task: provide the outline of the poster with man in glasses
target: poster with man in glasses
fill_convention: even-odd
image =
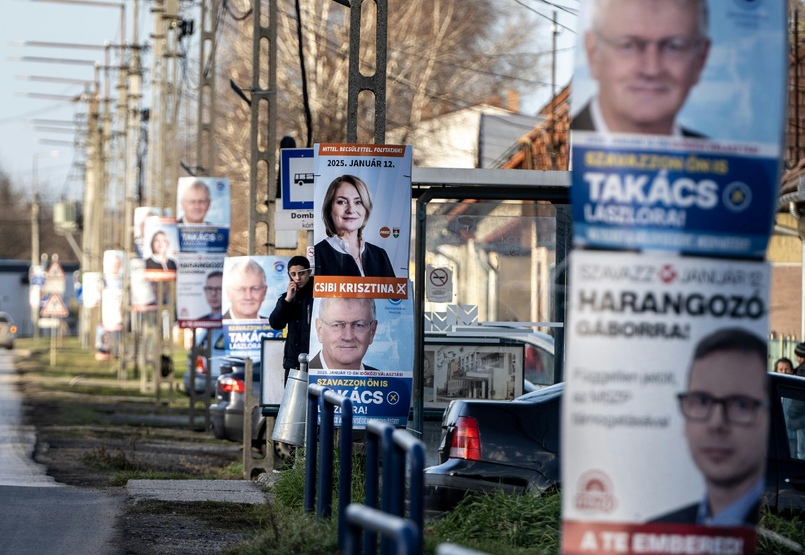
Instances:
[[[185,177],[178,180],[177,193],[177,222],[179,231],[180,247],[182,252],[226,252],[228,245],[231,216],[229,179],[212,177],[207,178],[197,177]]]
[[[177,322],[181,328],[222,328],[223,309],[223,274],[225,254],[221,253],[180,253],[178,257],[178,268],[176,284],[177,310]]]
[[[573,182],[571,190],[576,245],[608,248],[659,249],[703,254],[724,253],[762,258],[771,228],[783,145],[787,77],[786,54],[786,1],[778,0],[585,0],[582,6],[581,23],[570,104]],[[733,218],[740,213],[740,226]]]
[[[705,545],[721,545],[726,553],[750,553],[754,548],[754,529],[765,484],[765,455],[769,430],[769,402],[767,364],[769,266],[761,262],[738,262],[679,256],[575,250],[571,258],[566,380],[563,404],[563,554],[611,552],[602,546],[616,536],[625,547],[618,553],[671,553],[658,547],[671,540],[691,547],[686,553],[712,553]]]
[[[287,288],[286,267],[286,258],[274,256],[225,257],[223,268],[221,311],[226,353],[233,356],[248,357],[254,360],[260,360],[262,336],[281,338],[283,331],[271,329],[268,318],[274,306],[274,300]],[[278,368],[283,368],[281,359]]]
[[[368,419],[377,419],[399,427],[406,426],[410,407],[413,375],[413,299],[342,298],[314,299],[310,341],[309,383],[326,386],[351,399],[353,403],[353,426],[358,429],[364,428]],[[340,425],[342,416],[335,414],[335,424]]]

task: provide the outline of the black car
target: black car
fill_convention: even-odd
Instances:
[[[226,357],[221,364],[221,375],[216,379],[215,402],[210,408],[214,436],[218,439],[225,439],[236,442],[243,442],[243,418],[245,399],[245,363],[243,359],[231,357]],[[252,446],[259,447],[265,444],[266,420],[258,406],[252,412]],[[253,379],[252,390],[254,395],[259,397],[261,367],[259,363],[255,363],[253,369]]]
[[[469,492],[503,491],[514,494],[530,491],[544,491],[551,487],[560,485],[560,431],[562,384],[557,384],[508,402],[452,401],[443,417],[441,442],[439,448],[439,465],[427,468],[425,472],[425,501],[427,513],[434,515],[451,509]],[[767,456],[766,500],[773,511],[805,510],[805,429],[801,430],[803,443],[797,453],[797,432],[788,426],[787,408],[794,402],[805,402],[805,378],[780,374],[771,374],[771,426]]]

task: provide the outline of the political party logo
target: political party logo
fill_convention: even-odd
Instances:
[[[727,209],[733,212],[742,212],[751,204],[752,196],[751,190],[744,182],[733,182],[724,189],[722,198],[723,202]]]
[[[285,263],[281,262],[277,261],[279,262],[275,262],[273,266],[275,271],[278,273],[281,273],[285,271]]]
[[[611,512],[616,506],[616,500],[613,494],[613,485],[608,475],[601,471],[597,470],[591,470],[581,475],[577,487],[578,491],[574,498],[574,503],[576,508],[581,511],[600,512]]]
[[[223,181],[218,181],[216,184],[216,188],[218,191],[222,191],[224,190],[226,185],[225,184]]]
[[[387,238],[390,236],[391,230],[387,227],[383,226],[379,231],[380,236],[383,238]]]
[[[677,273],[671,265],[664,265],[657,274],[659,279],[664,283],[668,284],[674,281],[678,275]]]
[[[400,233],[400,228],[395,227],[394,229],[393,227],[393,236],[394,238],[398,238]]]
[[[188,312],[187,308],[182,308],[182,309],[180,312],[180,316],[181,316],[185,318],[189,316],[189,310]]]
[[[402,303],[402,299],[389,299],[388,302],[393,305],[396,306],[400,305]]]

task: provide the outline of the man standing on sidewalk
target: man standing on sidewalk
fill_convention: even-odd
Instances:
[[[283,362],[286,382],[290,369],[298,368],[298,355],[309,351],[310,327],[313,304],[313,281],[309,260],[304,256],[295,256],[290,259],[288,266],[289,282],[286,293],[280,296],[274,309],[269,318],[270,326],[276,330],[281,330],[288,326]]]

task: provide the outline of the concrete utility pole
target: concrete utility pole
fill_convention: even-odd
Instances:
[[[134,258],[133,231],[133,213],[140,200],[137,194],[139,175],[137,164],[137,154],[140,148],[141,102],[141,86],[142,80],[141,55],[138,34],[139,1],[134,0],[133,9],[133,38],[130,47],[131,56],[128,68],[128,90],[126,112],[127,124],[125,129],[127,134],[124,167],[124,181],[123,194],[125,214],[124,219],[124,237],[123,246],[128,262]],[[125,334],[126,323],[130,324],[133,334],[132,341],[125,340],[121,336],[121,342],[124,346],[124,355],[128,354],[127,348],[130,343],[133,347],[132,358],[135,372],[139,366],[138,351],[145,351],[139,347],[141,315],[134,315],[131,311],[131,288],[130,266],[124,274],[124,311],[123,318]],[[122,373],[127,373],[127,358],[122,356]]]
[[[59,151],[35,152],[32,157],[32,186],[33,200],[31,210],[32,243],[31,260],[32,267],[39,265],[40,261],[39,216],[40,209],[38,188],[37,165],[38,159],[42,157],[52,157],[60,155]],[[39,328],[38,324],[39,316],[39,306],[31,307],[34,342],[38,342],[39,336]],[[30,284],[29,287],[34,287]]]
[[[267,245],[266,254],[273,255],[275,242],[271,240],[274,229],[274,218],[276,195],[276,137],[277,101],[276,97],[277,81],[277,11],[276,0],[269,0],[268,5],[267,26],[262,25],[261,2],[254,2],[252,15],[253,25],[252,90],[251,109],[249,218],[248,241],[248,255],[256,255],[256,231],[258,223],[264,223],[266,228]],[[260,133],[260,116],[261,108],[267,108],[268,119],[265,133]],[[267,65],[268,89],[263,89],[260,83],[264,65]],[[259,167],[261,163],[265,164],[266,174],[266,182],[258,183]],[[263,40],[268,42],[268,60],[262,60],[261,45]],[[267,207],[267,211],[258,210],[258,202]],[[264,137],[264,145],[259,142],[260,137]]]
[[[360,70],[360,36],[362,5],[365,0],[350,0],[349,4],[350,8],[349,65],[349,77],[347,118],[347,143],[357,143],[358,113],[358,101],[360,92],[367,90],[373,92],[375,103],[374,139],[375,144],[385,144],[386,75],[387,57],[388,0],[375,0],[377,8],[376,19],[376,46],[375,73],[371,76],[364,76]]]

